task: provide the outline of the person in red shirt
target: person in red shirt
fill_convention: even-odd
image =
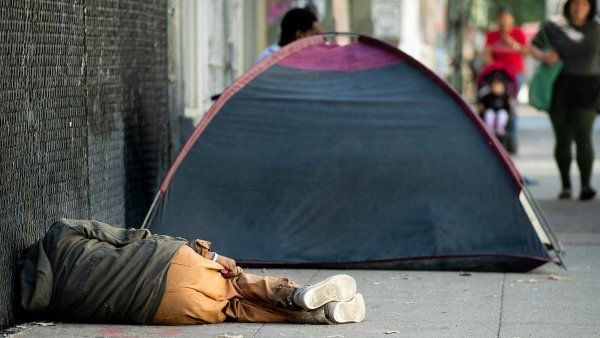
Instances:
[[[519,28],[515,26],[515,20],[511,11],[506,8],[501,8],[498,12],[496,17],[498,29],[488,31],[484,51],[484,60],[487,66],[494,62],[501,62],[514,70],[517,78],[517,87],[516,94],[518,94],[521,86],[525,81],[524,70],[525,72],[524,56],[528,54],[528,48],[524,32]],[[508,127],[509,135],[511,142],[511,148],[516,152],[517,142],[517,118],[516,109],[513,109],[514,114],[510,121],[511,126]]]
[[[489,31],[486,36],[486,42],[484,52],[484,58],[487,65],[495,61],[501,61],[513,68],[515,72],[521,76],[524,72],[524,57],[528,52],[525,34],[520,28],[516,27],[514,17],[510,10],[503,8],[497,13],[497,19],[498,29]]]

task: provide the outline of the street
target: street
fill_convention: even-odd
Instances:
[[[367,316],[364,322],[357,324],[330,326],[280,324],[249,324],[229,323],[210,325],[167,327],[149,326],[74,324],[57,323],[24,326],[19,337],[61,337],[68,336],[91,337],[171,336],[186,337],[368,337],[376,336],[405,337],[594,337],[600,336],[600,263],[597,258],[600,254],[600,201],[584,202],[555,200],[559,189],[558,174],[551,156],[553,139],[547,116],[524,109],[520,121],[520,149],[515,161],[522,174],[537,182],[530,188],[544,210],[552,226],[566,248],[565,262],[567,270],[548,264],[527,274],[357,270],[353,271],[309,270],[248,270],[255,274],[290,275],[299,283],[311,283],[337,273],[347,273],[355,277],[367,304]],[[594,185],[600,188],[600,163],[595,162]],[[596,149],[600,149],[600,127],[597,122],[595,133]],[[577,182],[578,176],[573,176],[573,183]],[[575,165],[572,172],[578,174]],[[579,187],[575,184],[575,194]]]

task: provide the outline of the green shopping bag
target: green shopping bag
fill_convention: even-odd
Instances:
[[[536,70],[529,84],[529,101],[530,105],[540,110],[549,111],[552,100],[552,94],[554,82],[555,82],[563,67],[563,62],[560,61],[552,65],[540,64]],[[542,27],[540,32],[545,41],[544,49],[547,50],[553,48],[545,32]]]

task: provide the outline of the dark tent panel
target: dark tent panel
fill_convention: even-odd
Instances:
[[[438,78],[413,59],[398,50],[371,38],[361,36],[347,46],[336,45],[323,35],[298,41],[261,62],[234,83],[217,101],[201,122],[168,174],[147,220],[152,232],[212,240],[216,251],[247,264],[328,267],[525,271],[553,260],[543,245],[552,246],[542,219],[523,191],[518,174],[504,152],[462,100]]]

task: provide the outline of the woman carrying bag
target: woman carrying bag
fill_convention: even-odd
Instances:
[[[568,0],[565,4],[563,14],[565,20],[561,22],[544,22],[538,34],[534,37],[530,51],[532,56],[547,65],[554,65],[562,61],[562,67],[553,67],[560,72],[553,83],[549,112],[556,140],[554,155],[561,175],[562,189],[558,197],[562,199],[572,198],[570,175],[570,168],[572,160],[571,149],[572,142],[575,141],[577,149],[577,163],[581,176],[580,200],[589,200],[595,198],[596,192],[591,185],[591,178],[594,155],[592,136],[595,117],[600,105],[600,24],[595,17],[596,9],[596,0]],[[547,49],[548,43],[552,49]]]

